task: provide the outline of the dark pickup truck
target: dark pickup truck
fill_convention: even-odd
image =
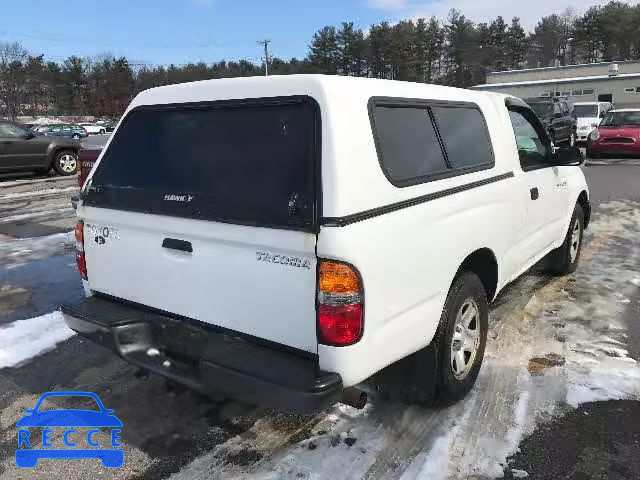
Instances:
[[[538,116],[547,132],[551,141],[555,144],[559,144],[563,143],[573,147],[576,142],[576,127],[577,121],[572,104],[563,97],[541,98],[524,99]]]

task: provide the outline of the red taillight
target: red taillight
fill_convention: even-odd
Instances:
[[[354,305],[319,305],[318,316],[319,331],[322,343],[345,346],[355,343],[361,338],[363,329],[362,318],[362,304],[356,304]]]
[[[75,236],[76,242],[83,245],[84,244],[83,223],[84,222],[78,222],[75,228],[74,234]]]
[[[363,334],[364,323],[363,318],[363,291],[362,282],[359,274],[353,266],[342,262],[321,260],[318,265],[318,341],[323,344],[335,346],[344,346],[351,345],[359,341]]]
[[[75,230],[76,248],[76,262],[77,268],[81,275],[84,280],[88,279],[87,271],[85,254],[84,249],[84,234],[83,229],[84,225],[82,221],[79,221],[76,226]]]
[[[80,272],[81,276],[84,280],[87,280],[88,278],[87,272],[86,261],[84,252],[76,252],[76,263],[78,271]]]

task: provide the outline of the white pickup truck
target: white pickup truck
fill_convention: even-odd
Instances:
[[[574,148],[555,148],[534,112],[520,99],[497,94],[404,82],[310,75],[214,80],[156,88],[142,92],[133,101],[83,186],[77,209],[77,260],[87,298],[61,307],[67,324],[77,332],[113,350],[127,361],[204,392],[216,391],[244,400],[292,411],[313,411],[339,401],[361,407],[367,398],[357,385],[396,361],[429,350],[429,365],[417,365],[435,372],[431,380],[416,374],[415,381],[434,384],[440,396],[456,401],[472,388],[480,368],[487,339],[488,305],[503,287],[545,257],[548,268],[559,275],[572,272],[578,264],[583,233],[591,212],[580,152]]]

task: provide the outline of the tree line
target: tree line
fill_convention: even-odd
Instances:
[[[517,16],[508,22],[500,16],[489,22],[476,23],[457,10],[451,10],[445,22],[435,18],[400,21],[394,24],[387,22],[372,25],[366,32],[348,21],[338,26],[326,26],[312,35],[306,58],[285,60],[276,57],[268,59],[270,74],[318,73],[370,77],[442,84],[463,87],[484,83],[487,72],[492,71],[640,58],[640,3],[634,6],[618,1],[612,1],[605,5],[592,7],[580,16],[571,10],[541,18],[532,32],[526,33]],[[265,67],[248,61],[221,61],[210,64],[202,62],[153,67],[134,64],[124,57],[105,55],[94,58],[71,56],[62,62],[46,61],[44,55],[31,53],[15,42],[2,42],[0,46],[0,114],[13,118],[18,115],[88,115],[118,118],[136,93],[151,87],[205,79],[262,75]]]

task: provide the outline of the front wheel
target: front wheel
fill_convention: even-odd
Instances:
[[[462,399],[472,388],[477,378],[483,359],[486,343],[488,327],[488,303],[484,286],[476,274],[469,272],[464,272],[456,278],[448,294],[443,311],[438,336],[439,358],[436,382],[437,394],[446,401],[456,401]]]
[[[558,248],[549,253],[547,260],[548,266],[548,270],[552,273],[559,275],[564,275],[572,273],[576,270],[580,257],[582,245],[584,226],[584,213],[582,207],[578,204],[576,204],[563,244]]]
[[[76,173],[78,165],[77,154],[71,151],[63,151],[58,153],[57,153],[53,163],[53,167],[58,174],[64,176],[72,175]]]

